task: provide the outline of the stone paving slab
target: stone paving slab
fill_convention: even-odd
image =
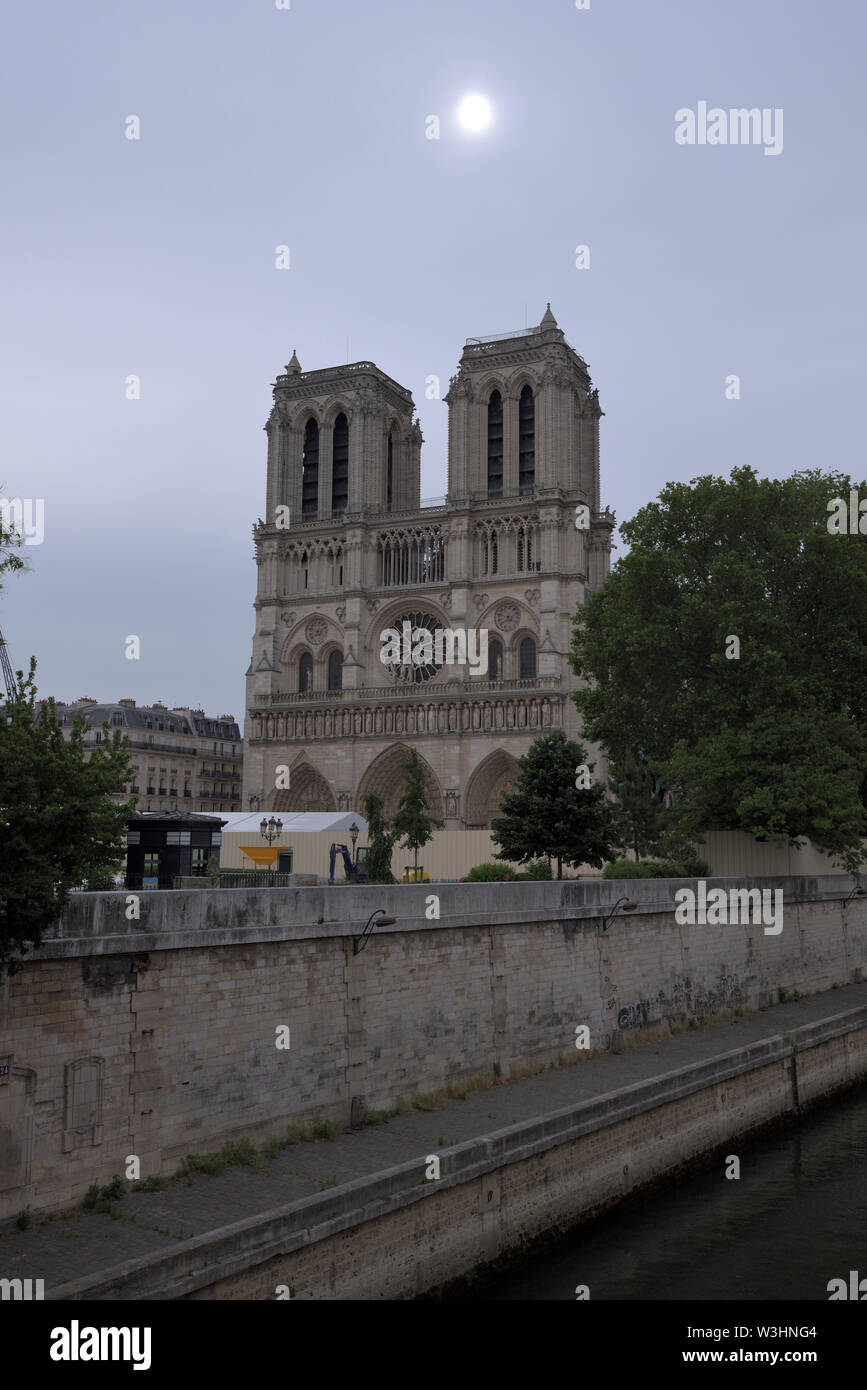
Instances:
[[[36,1219],[25,1232],[8,1225],[0,1235],[0,1278],[44,1278],[48,1295],[64,1284],[157,1251],[175,1250],[184,1240],[269,1211],[296,1200],[378,1172],[507,1127],[715,1057],[749,1044],[867,1004],[867,983],[841,988],[751,1014],[724,1024],[689,1031],[616,1054],[607,1054],[530,1078],[503,1083],[431,1112],[413,1110],[378,1126],[341,1134],[338,1138],[294,1145],[260,1168],[235,1166],[218,1176],[204,1175],[173,1181],[161,1192],[135,1192],[115,1203],[121,1218],[81,1211],[70,1216]]]

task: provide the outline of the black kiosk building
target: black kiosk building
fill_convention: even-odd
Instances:
[[[135,813],[127,822],[127,845],[126,888],[172,888],[175,876],[205,876],[211,868],[219,867],[221,832],[226,821],[217,816],[177,811],[154,813]]]

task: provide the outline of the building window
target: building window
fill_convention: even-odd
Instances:
[[[193,876],[205,876],[207,873],[210,854],[207,847],[193,847],[192,854],[191,870]]]
[[[519,491],[523,494],[532,492],[535,481],[535,404],[532,388],[528,385],[522,389],[519,404]]]
[[[302,517],[316,517],[318,513],[319,455],[319,426],[312,416],[307,422],[304,439],[302,462]]]
[[[337,416],[334,425],[333,437],[332,498],[332,515],[345,512],[348,505],[349,442],[349,427],[346,415],[342,413]]]
[[[487,491],[489,497],[502,496],[503,484],[503,413],[502,398],[499,390],[494,390],[489,398],[488,409]]]
[[[146,851],[143,857],[143,876],[148,877],[153,877],[158,876],[159,870],[159,851]]]
[[[495,639],[490,643],[489,650],[489,675],[491,680],[495,680],[500,679],[502,674],[503,654],[502,644],[499,639]]]
[[[516,559],[518,572],[530,571],[534,569],[534,554],[532,528],[521,526],[517,530]]]
[[[299,679],[298,688],[301,693],[312,690],[313,668],[313,664],[312,655],[308,652],[303,652],[299,660]]]
[[[536,643],[530,636],[521,641],[519,652],[520,670],[520,679],[535,679],[537,672]]]
[[[342,676],[343,654],[336,650],[330,653],[328,660],[328,681],[327,688],[331,691],[342,690]]]
[[[170,831],[166,832],[166,845],[186,846],[190,845],[191,832],[189,830],[185,831]]]
[[[393,432],[390,428],[388,435],[387,448],[387,469],[386,504],[388,512],[392,510],[393,490]]]

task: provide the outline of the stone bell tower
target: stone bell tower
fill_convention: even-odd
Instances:
[[[411,394],[369,361],[303,373],[295,351],[273,388],[274,406],[265,427],[268,437],[266,524],[276,524],[278,505],[289,507],[289,529],[301,522],[332,521],[368,508],[409,509],[418,506],[421,434],[413,422],[414,407]]]
[[[549,305],[538,327],[493,337],[468,340],[446,398],[449,405],[449,500],[528,496],[554,488],[586,502],[592,514],[599,512],[599,422],[602,411],[584,359],[566,342]]]
[[[420,505],[420,432],[410,391],[368,361],[304,372],[295,353],[276,382],[269,420],[266,515],[254,528],[258,576],[255,637],[248,675],[243,799],[247,809],[359,812],[368,791],[382,796],[387,816],[396,809],[410,747],[422,757],[432,813],[452,830],[487,828],[517,774],[517,760],[546,729],[580,733],[568,656],[575,613],[607,575],[614,517],[599,505],[599,402],[585,360],[568,344],[549,307],[536,327],[466,341],[444,400],[449,412],[448,495],[434,505]],[[383,635],[405,627],[485,637],[486,665],[439,658],[415,666],[383,657]]]

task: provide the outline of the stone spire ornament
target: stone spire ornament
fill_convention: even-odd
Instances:
[[[301,365],[297,356],[296,350],[293,347],[293,353],[289,363],[285,367],[286,374],[293,375],[297,375],[301,373]]]
[[[548,302],[545,313],[540,324],[540,329],[544,331],[549,331],[557,328],[557,322],[551,310],[550,302]]]

